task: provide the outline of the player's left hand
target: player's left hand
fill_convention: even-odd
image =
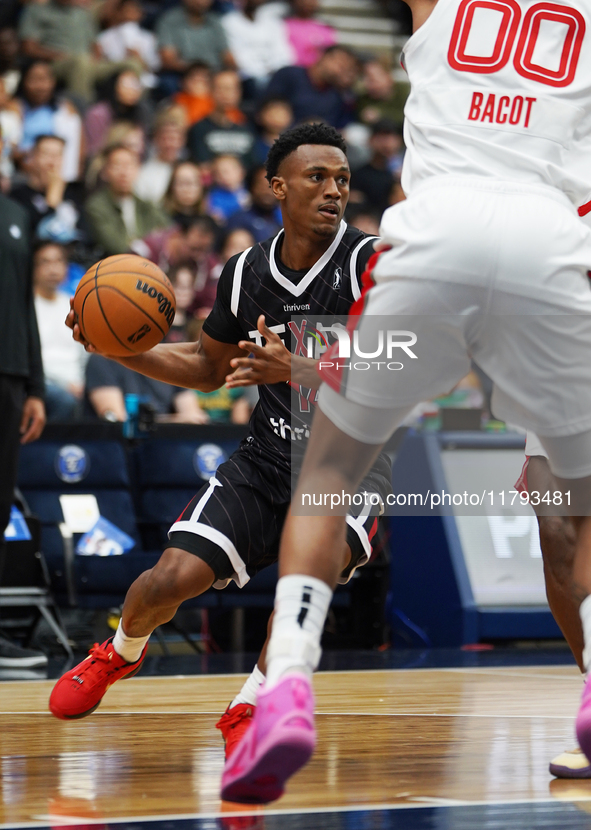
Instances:
[[[73,296],[70,300],[70,310],[64,322],[67,327],[71,329],[73,333],[72,335],[73,339],[82,344],[87,352],[95,352],[96,350],[94,346],[84,339],[79,325],[77,316],[74,310],[74,299]]]
[[[260,346],[249,341],[239,341],[239,347],[250,354],[246,358],[233,358],[229,363],[236,370],[226,377],[226,386],[230,388],[264,384],[270,384],[291,381],[291,362],[292,356],[277,334],[269,329],[266,324],[264,315],[260,315],[257,322],[257,329],[266,342],[265,346]]]
[[[27,397],[24,403],[20,426],[21,444],[25,444],[37,440],[40,436],[44,428],[46,421],[45,405],[42,399],[35,397]]]

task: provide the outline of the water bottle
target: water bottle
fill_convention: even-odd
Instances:
[[[141,396],[137,394],[129,393],[125,395],[125,406],[127,414],[127,419],[123,425],[123,436],[130,439],[136,438],[138,433],[139,408],[140,404]]]

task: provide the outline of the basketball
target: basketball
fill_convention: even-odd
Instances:
[[[160,342],[168,332],[175,316],[176,304],[173,287],[163,271],[154,263],[137,255],[123,254],[106,258],[93,265],[80,280],[74,298],[74,309],[83,337],[99,351],[107,355],[122,357],[147,351]]]

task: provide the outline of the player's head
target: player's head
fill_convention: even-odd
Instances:
[[[348,200],[350,171],[346,155],[346,144],[341,135],[331,126],[321,123],[300,125],[285,132],[275,141],[268,154],[266,165],[267,176],[274,194],[279,201],[286,230],[297,229],[301,232],[311,232],[318,236],[330,237],[336,234]]]

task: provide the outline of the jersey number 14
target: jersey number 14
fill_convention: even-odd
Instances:
[[[513,53],[513,65],[518,74],[525,78],[555,87],[566,87],[573,82],[585,32],[585,21],[579,11],[568,6],[547,2],[539,2],[530,7],[522,19],[522,11],[516,0],[462,0],[457,13],[448,53],[449,65],[459,71],[486,74],[494,73],[505,67]],[[485,50],[485,55],[472,53]]]

